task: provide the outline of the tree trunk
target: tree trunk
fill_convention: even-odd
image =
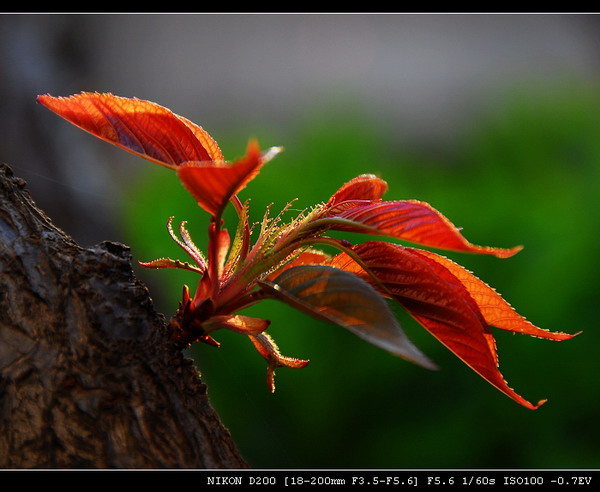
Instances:
[[[0,164],[0,468],[248,468],[209,402],[206,389],[192,361],[183,357],[182,348],[172,342],[163,316],[156,313],[146,288],[133,274],[129,249],[123,245],[107,241],[88,249],[82,248],[55,226],[34,204],[22,180],[14,177],[9,166]]]

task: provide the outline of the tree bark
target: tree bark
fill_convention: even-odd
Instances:
[[[9,166],[0,163],[0,468],[248,468],[209,402],[206,388],[190,359],[183,358],[182,348],[171,341],[164,317],[155,311],[146,287],[133,274],[129,249],[121,244],[106,241],[92,248],[82,248],[53,224],[33,202],[23,180],[14,177]]]

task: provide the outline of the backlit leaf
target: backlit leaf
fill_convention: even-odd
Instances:
[[[353,179],[341,186],[332,196],[327,203],[327,207],[331,208],[341,203],[348,201],[358,201],[362,200],[371,201],[381,199],[382,195],[387,191],[388,187],[387,183],[383,180],[371,174],[364,174]]]
[[[169,258],[161,258],[156,260],[148,262],[137,262],[143,267],[152,269],[173,268],[189,270],[199,274],[203,274],[203,270],[194,265],[192,265],[187,262],[182,262],[178,260],[173,260]]]
[[[261,167],[278,152],[280,148],[273,148],[263,155],[255,141],[251,141],[248,146],[246,156],[231,164],[220,162],[188,162],[177,168],[178,175],[185,187],[193,196],[199,205],[214,216],[220,215],[227,202],[242,189],[259,173]]]
[[[490,332],[486,321],[466,287],[441,264],[422,257],[417,251],[400,245],[382,242],[369,242],[351,247],[354,252],[370,271],[383,285],[386,293],[395,299],[424,327],[459,358],[490,383],[508,396],[529,409],[536,409],[543,401],[535,405],[524,399],[508,386],[498,368],[498,359],[494,340]],[[369,277],[362,267],[346,253],[342,253],[332,259],[332,265],[362,276],[369,282]]]
[[[577,335],[545,330],[534,325],[519,314],[491,287],[458,264],[442,256],[426,251],[412,249],[412,253],[431,260],[443,266],[456,278],[460,281],[477,304],[487,324],[491,326],[536,337],[557,340],[566,340],[572,338]],[[438,270],[444,274],[443,270]]]
[[[141,157],[172,169],[187,161],[223,161],[223,157],[217,143],[200,127],[186,119],[155,103],[135,98],[129,98],[97,93],[82,93],[67,97],[55,97],[48,95],[38,96],[37,101],[66,120],[95,136]]]
[[[391,201],[361,204],[341,210],[336,216],[353,222],[355,224],[341,224],[335,228],[342,230],[384,235],[427,246],[443,249],[464,252],[494,255],[500,257],[508,257],[514,255],[523,248],[517,247],[508,249],[478,246],[471,244],[451,222],[439,212],[426,203],[412,200],[406,201]]]
[[[247,335],[258,335],[267,329],[270,324],[270,321],[260,318],[253,317],[245,315],[217,315],[210,318],[202,325],[206,333],[210,333],[215,330],[220,329],[226,329]]]
[[[319,319],[335,323],[349,330],[365,340],[387,351],[428,368],[435,368],[434,364],[415,347],[402,330],[387,303],[372,287],[355,275],[336,268],[322,265],[303,265],[289,268],[271,282],[260,282],[275,297]]]
[[[265,332],[255,335],[249,335],[248,337],[261,356],[263,356],[268,363],[267,374],[267,386],[272,394],[275,390],[275,369],[278,367],[301,368],[306,367],[310,361],[281,355],[278,347],[273,339]]]
[[[316,265],[329,264],[331,257],[322,251],[311,249],[307,249],[299,254],[288,263],[280,267],[269,276],[267,280],[273,280],[284,271],[295,266],[308,265]]]

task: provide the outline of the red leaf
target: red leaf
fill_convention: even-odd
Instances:
[[[227,202],[242,189],[259,173],[261,167],[281,149],[273,148],[265,154],[261,154],[259,147],[255,141],[251,141],[248,146],[246,156],[232,164],[227,164],[223,162],[188,162],[178,167],[177,172],[179,177],[187,189],[194,197],[199,205],[214,216],[220,215]]]
[[[182,239],[179,239],[175,234],[172,227],[172,222],[174,217],[170,217],[167,222],[167,228],[170,235],[173,240],[194,260],[199,270],[203,272],[206,268],[207,263],[203,254],[195,244],[189,234],[185,227],[186,221],[180,222],[179,231]]]
[[[216,315],[218,316],[213,316],[203,323],[203,329],[208,333],[218,329],[228,329],[246,335],[258,335],[267,329],[270,325],[270,321],[260,318],[253,317],[245,315]]]
[[[329,200],[327,204],[328,208],[333,207],[343,202],[351,200],[366,200],[368,201],[379,200],[388,188],[387,182],[371,174],[365,174],[357,177],[346,183],[335,192]]]
[[[268,363],[267,374],[267,386],[272,394],[275,390],[275,384],[274,380],[276,367],[304,368],[311,361],[284,356],[280,353],[279,349],[272,338],[265,332],[255,335],[249,335],[248,337],[261,356],[263,356]]]
[[[527,401],[510,388],[499,371],[495,343],[485,320],[476,303],[465,286],[443,265],[423,256],[417,251],[399,245],[381,242],[368,242],[352,247],[353,251],[382,285],[381,289],[396,300],[423,326],[443,344],[465,363],[495,387],[520,404],[530,409],[536,409],[543,401],[538,402],[537,406]],[[342,253],[332,259],[332,265],[360,275],[368,280],[368,274],[349,255]]]
[[[220,229],[217,234],[215,231],[215,224],[211,222],[209,229],[211,237],[213,238],[209,247],[209,259],[208,261],[209,265],[216,265],[216,273],[219,280],[222,276],[223,270],[229,249],[230,243],[230,237],[227,229]],[[216,281],[216,279],[212,279],[211,280]]]
[[[335,229],[383,235],[427,246],[449,250],[464,252],[494,255],[500,257],[509,257],[520,251],[522,247],[515,247],[510,249],[476,246],[467,241],[456,227],[444,216],[428,204],[412,200],[406,201],[394,201],[360,204],[340,211],[335,216],[355,223],[334,225]]]
[[[197,266],[191,265],[187,262],[182,262],[178,260],[173,260],[169,258],[161,258],[156,260],[148,262],[143,262],[139,261],[138,263],[142,266],[146,268],[156,269],[167,268],[175,268],[189,270],[201,274],[203,273],[203,269],[201,269]]]
[[[135,98],[118,97],[111,94],[83,93],[67,97],[55,97],[48,95],[38,96],[37,101],[66,120],[86,131],[106,141],[141,157],[172,169],[187,161],[223,161],[223,157],[217,143],[200,127],[186,119],[155,103]]]
[[[520,315],[491,287],[458,264],[442,256],[430,252],[419,250],[411,250],[413,253],[444,266],[452,275],[462,283],[478,306],[487,324],[495,327],[536,337],[557,340],[566,340],[578,335],[558,332],[553,332],[537,327]]]
[[[386,302],[372,287],[357,276],[342,270],[322,265],[303,265],[287,269],[272,282],[261,282],[262,286],[268,290],[273,296],[317,318],[340,325],[367,341],[398,356],[432,369],[436,366],[415,347],[405,335]]]
[[[266,278],[270,281],[274,279],[284,271],[295,266],[306,265],[316,265],[329,264],[331,257],[325,253],[318,250],[309,249],[302,252],[296,257],[288,263],[274,271],[274,272]]]

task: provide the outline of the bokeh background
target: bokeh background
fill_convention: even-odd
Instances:
[[[447,254],[501,292],[523,316],[549,330],[584,333],[570,341],[557,343],[497,331],[501,370],[513,388],[530,400],[550,399],[538,412],[524,409],[482,380],[398,309],[399,319],[414,342],[442,367],[440,371],[428,372],[376,349],[338,327],[318,322],[274,302],[254,307],[253,313],[272,319],[270,331],[285,354],[312,360],[304,370],[278,369],[276,394],[266,391],[265,365],[246,338],[223,332],[220,349],[202,345],[189,350],[209,387],[210,398],[250,465],[259,468],[598,468],[600,464],[598,323],[600,207],[600,19],[597,15],[237,14],[140,15],[0,14],[0,159],[26,180],[36,202],[84,247],[108,239],[130,244],[134,260],[184,256],[166,234],[167,217],[186,220],[196,242],[203,245],[207,219],[172,174],[83,133],[35,103],[36,94],[67,95],[85,90],[153,100],[198,123],[217,139],[229,160],[242,154],[249,137],[257,137],[263,146],[282,145],[286,148],[242,193],[251,200],[253,218],[258,221],[269,202],[276,211],[297,196],[297,210],[327,199],[342,183],[361,173],[377,173],[389,182],[388,199],[413,198],[429,202],[458,225],[473,243],[500,246],[526,245],[524,250],[510,259]],[[138,268],[135,273],[148,284],[158,309],[168,316],[175,311],[183,282],[195,286],[196,278],[176,271],[147,271]]]

